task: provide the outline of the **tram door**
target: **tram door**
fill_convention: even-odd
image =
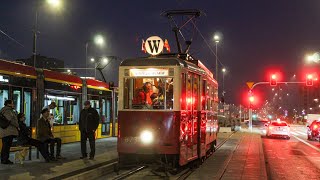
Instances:
[[[200,82],[199,79],[199,75],[188,73],[187,80],[187,117],[188,115],[187,122],[187,137],[188,135],[187,142],[187,159],[190,160],[197,157],[197,153],[198,133],[198,125],[197,127],[198,121],[198,115],[199,93],[199,86]]]
[[[111,99],[107,98],[109,99],[102,98],[102,112],[101,116],[102,115],[101,119],[102,123],[101,129],[102,135],[110,135],[110,128],[111,112]]]

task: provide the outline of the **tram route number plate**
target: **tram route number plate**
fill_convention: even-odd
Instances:
[[[134,144],[139,142],[139,137],[125,137],[124,140],[125,143],[130,143]]]

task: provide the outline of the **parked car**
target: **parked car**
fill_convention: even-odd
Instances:
[[[320,120],[316,120],[314,121],[309,125],[307,127],[307,132],[308,140],[318,140],[320,143]]]

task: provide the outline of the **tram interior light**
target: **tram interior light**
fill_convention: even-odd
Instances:
[[[45,96],[50,99],[54,99],[66,101],[75,101],[75,98],[71,97],[64,97],[49,95]]]

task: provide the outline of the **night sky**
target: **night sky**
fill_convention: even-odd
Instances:
[[[239,104],[242,100],[241,95],[242,91],[246,90],[245,81],[267,81],[266,73],[270,68],[282,70],[285,81],[289,79],[295,72],[298,78],[302,79],[301,68],[303,64],[304,54],[319,50],[320,42],[320,0],[204,0],[200,1],[182,0],[138,1],[76,0],[65,0],[63,9],[58,12],[53,12],[43,5],[39,4],[39,13],[38,28],[40,32],[38,40],[38,53],[45,56],[58,58],[64,60],[67,67],[85,67],[85,43],[97,33],[102,33],[106,37],[107,45],[101,50],[93,44],[89,45],[89,56],[98,56],[109,55],[118,56],[124,59],[129,57],[146,56],[141,51],[141,40],[153,35],[157,35],[163,38],[167,38],[173,50],[175,50],[175,44],[169,21],[159,15],[162,11],[170,9],[200,9],[207,15],[197,19],[197,25],[203,35],[214,49],[213,35],[217,30],[223,34],[223,39],[218,48],[219,58],[228,70],[225,77],[226,101]],[[26,58],[32,56],[32,29],[34,22],[36,0],[2,0],[0,6],[0,29],[21,43],[24,48],[0,33],[0,58],[13,60],[19,58]],[[191,54],[203,61],[206,66],[213,70],[215,66],[215,58],[199,34],[195,34]],[[117,81],[117,62],[113,62],[105,71],[108,80]],[[264,90],[260,87],[261,91],[269,92],[272,88],[268,87]]]

